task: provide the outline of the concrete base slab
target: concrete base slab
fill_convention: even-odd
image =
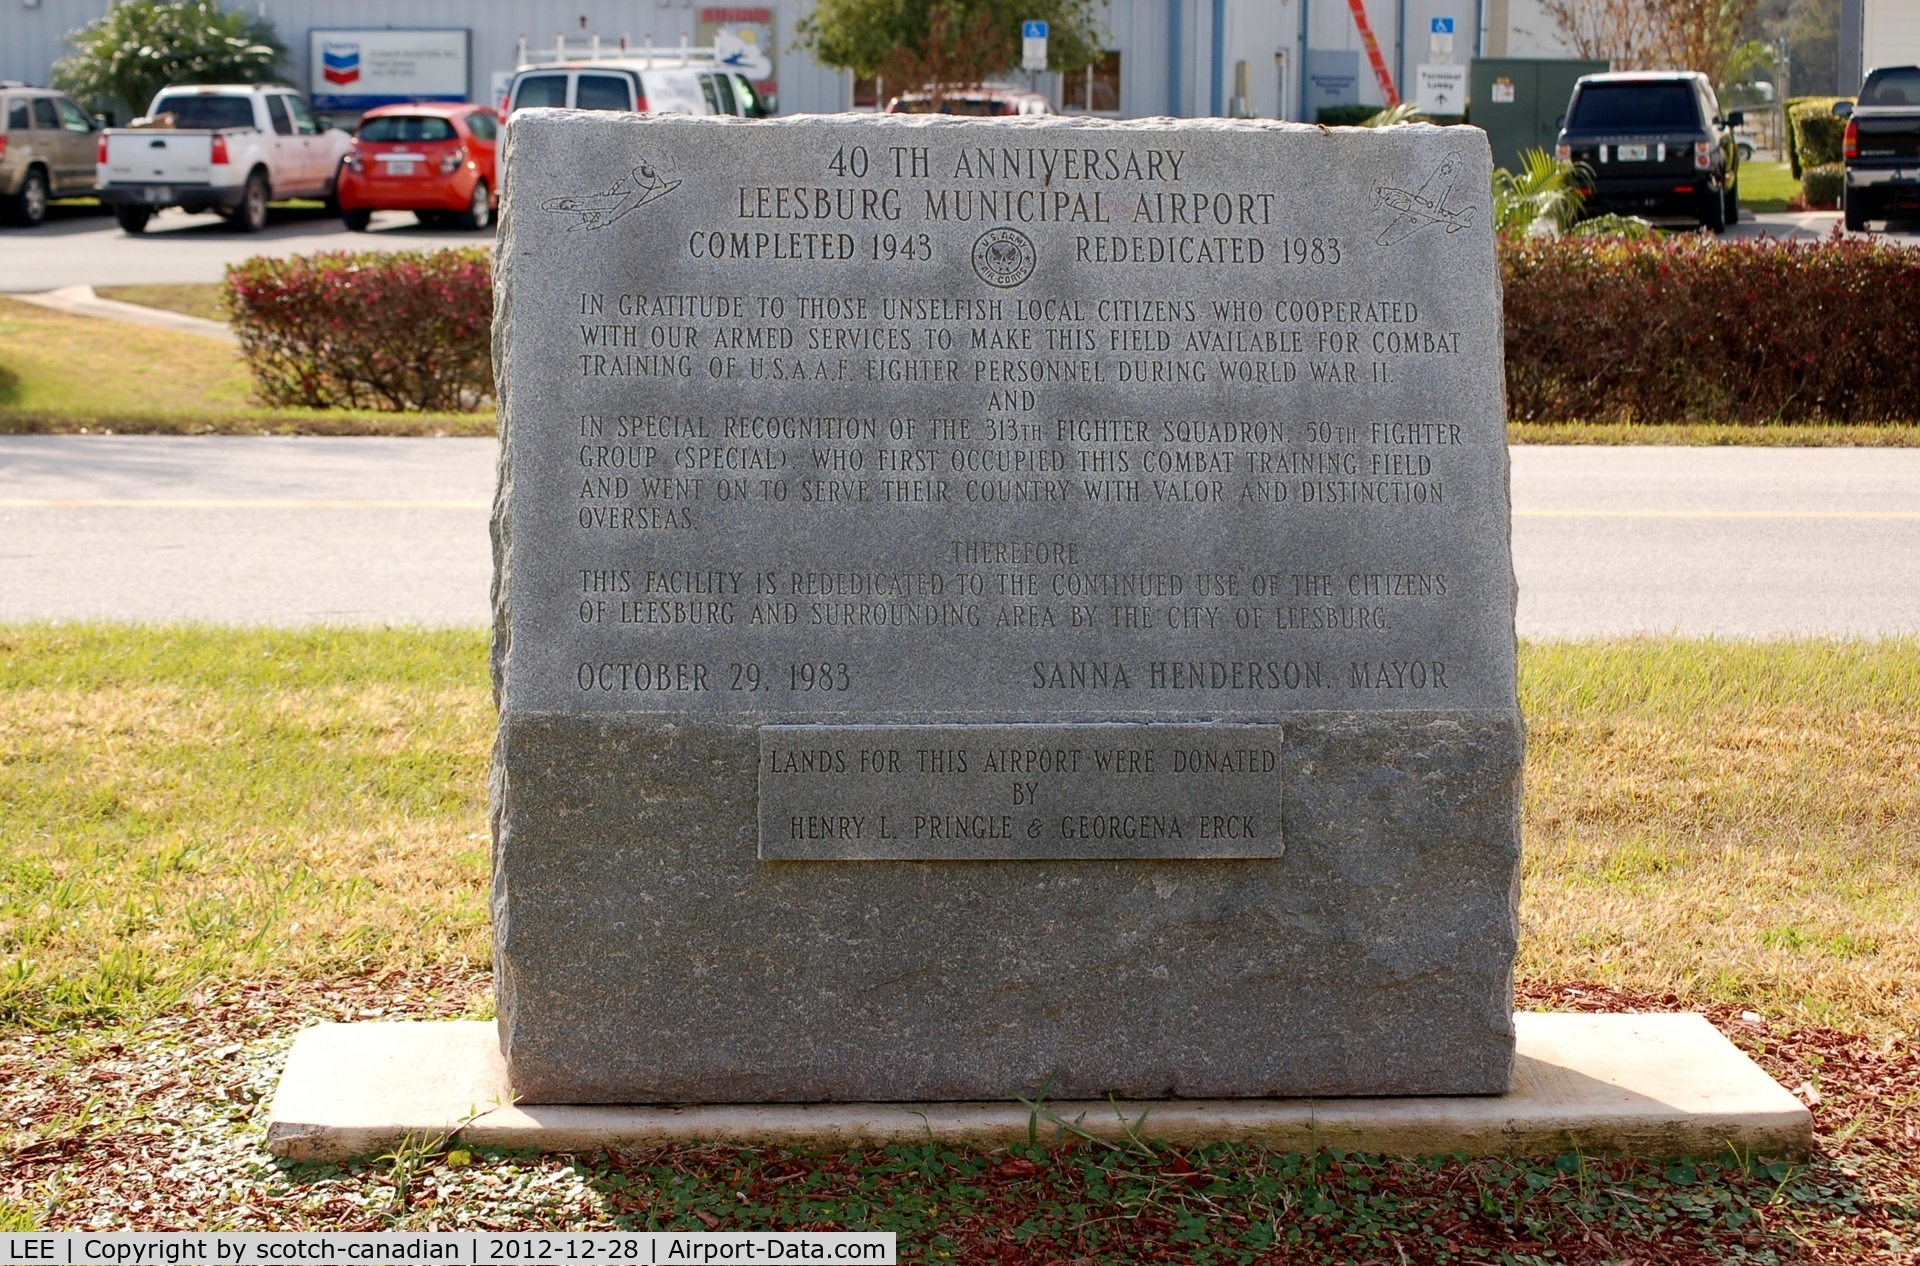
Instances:
[[[1518,1014],[1514,1088],[1503,1096],[1348,1099],[1182,1100],[1118,1105],[1130,1121],[1151,1109],[1143,1134],[1180,1146],[1235,1140],[1298,1152],[1326,1148],[1397,1155],[1552,1155],[1575,1151],[1653,1156],[1713,1156],[1731,1147],[1769,1157],[1801,1157],[1812,1148],[1811,1114],[1698,1014]],[[566,1152],[702,1141],[840,1148],[928,1140],[986,1148],[1026,1141],[1030,1112],[1013,1102],[921,1104],[746,1104],[657,1107],[514,1105],[492,1022],[320,1024],[298,1037],[271,1109],[267,1141],[275,1155],[332,1161],[388,1149],[407,1137],[430,1138],[456,1132],[468,1145]],[[1123,1125],[1108,1102],[1052,1103],[1058,1115],[1104,1137],[1120,1138]]]

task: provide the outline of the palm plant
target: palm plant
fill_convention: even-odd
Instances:
[[[1418,103],[1404,101],[1392,106],[1381,110],[1363,121],[1360,126],[1371,128],[1381,128],[1422,121],[1424,120]]]
[[[1585,200],[1574,165],[1533,147],[1521,153],[1521,171],[1517,174],[1504,168],[1495,169],[1492,180],[1493,212],[1496,231],[1504,235],[1554,236],[1570,227],[1578,218]]]

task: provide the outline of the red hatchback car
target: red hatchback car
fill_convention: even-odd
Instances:
[[[366,231],[374,210],[412,210],[423,225],[443,225],[451,220],[464,230],[488,228],[497,205],[496,148],[499,127],[497,114],[488,106],[469,103],[445,104],[420,103],[377,107],[363,114],[336,186],[343,223],[351,231]]]

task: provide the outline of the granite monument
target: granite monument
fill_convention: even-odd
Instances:
[[[500,1034],[513,1087],[525,1103],[994,1100],[1047,1079],[1062,1098],[1495,1094],[1510,1082],[1522,736],[1517,701],[1500,313],[1484,134],[1468,128],[1333,129],[1263,122],[847,116],[749,121],[528,110],[508,128],[495,337],[503,439],[495,522],[494,914]]]

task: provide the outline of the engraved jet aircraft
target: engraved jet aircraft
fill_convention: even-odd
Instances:
[[[579,221],[569,227],[569,232],[584,228],[590,231],[604,229],[638,207],[657,199],[679,187],[682,181],[665,179],[648,163],[642,163],[603,193],[555,197],[542,202],[542,210],[554,213],[578,215]]]
[[[1453,178],[1458,168],[1451,155],[1430,175],[1416,193],[1389,186],[1378,187],[1377,194],[1382,205],[1400,214],[1377,238],[1378,245],[1392,246],[1429,224],[1442,224],[1449,235],[1471,225],[1475,207],[1455,208],[1450,206],[1457,188]]]

